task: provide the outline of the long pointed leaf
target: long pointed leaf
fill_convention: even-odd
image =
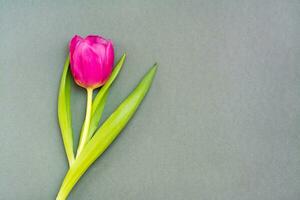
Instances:
[[[138,107],[149,89],[153,80],[157,68],[156,63],[143,78],[143,79],[130,95],[125,99],[97,131],[76,160],[69,170],[63,182],[59,193],[56,200],[65,199],[69,193],[80,178],[94,161],[102,154],[118,135],[132,117]]]
[[[70,101],[70,88],[71,76],[69,72],[69,56],[68,56],[65,63],[62,75],[61,80],[58,98],[58,116],[63,142],[70,167],[74,160],[73,143],[73,136],[71,124],[71,120]]]
[[[91,138],[98,127],[101,119],[102,113],[103,112],[106,101],[107,96],[109,92],[110,87],[113,82],[117,76],[121,69],[125,60],[126,56],[125,52],[114,68],[114,69],[109,79],[106,83],[99,91],[93,102],[92,109],[92,117],[90,122],[89,137],[90,138]]]
[[[100,102],[98,105],[98,106],[94,114],[91,119],[90,123],[89,134],[89,139],[92,138],[93,135],[97,128],[98,128],[100,120],[101,120],[102,114],[104,110],[107,99],[109,93],[110,87],[105,93]]]

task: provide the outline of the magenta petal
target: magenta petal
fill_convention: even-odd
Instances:
[[[100,36],[94,35],[90,35],[86,37],[85,40],[89,42],[91,45],[96,44],[107,44],[107,40]]]
[[[81,36],[75,35],[71,40],[69,45],[70,51],[72,54],[74,51],[76,46],[79,42],[83,40],[83,38],[79,37]]]
[[[107,68],[111,68],[112,69],[114,62],[114,50],[113,46],[112,41],[108,41],[108,44],[106,50],[106,62]]]
[[[73,61],[73,56],[76,46],[83,40],[80,36],[76,35],[71,39],[71,40],[69,44],[70,54],[70,62],[72,65]]]
[[[101,59],[105,60],[106,58],[105,59],[106,46],[103,45],[98,43],[96,43],[92,45],[91,46],[94,51]]]

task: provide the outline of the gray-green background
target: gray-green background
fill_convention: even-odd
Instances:
[[[300,0],[287,0],[219,1],[215,0],[197,1],[50,1],[0,1],[0,192],[0,200],[39,200],[54,199],[67,168],[67,164],[57,120],[57,97],[60,78],[69,40],[75,34],[86,35],[91,33],[100,34],[114,40],[117,60],[124,51],[129,56],[111,91],[104,117],[108,116],[129,93],[147,70],[156,60],[159,64],[159,69],[153,85],[144,102],[128,126],[101,158],[97,160],[72,191],[69,199],[84,200],[104,199],[115,200],[277,200],[298,200],[300,196],[300,74]],[[85,103],[84,89],[74,86],[72,90],[72,103],[74,130],[77,138],[84,115]]]

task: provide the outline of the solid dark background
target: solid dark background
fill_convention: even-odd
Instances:
[[[67,163],[57,121],[57,94],[68,42],[74,34],[86,35],[91,33],[100,34],[115,41],[116,60],[126,51],[128,56],[124,67],[113,85],[105,112],[105,119],[130,92],[153,63],[158,61],[159,69],[152,87],[137,113],[124,131],[99,160],[91,167],[71,193],[70,199],[85,200],[103,199],[118,200],[198,200],[298,200],[300,196],[300,56],[300,0],[254,0],[250,1],[236,0],[220,1],[214,0],[172,1],[56,1],[0,1],[0,199],[15,200],[54,199],[67,169]],[[85,91],[74,85],[72,92],[72,103],[74,130],[77,138],[84,117],[85,103]]]

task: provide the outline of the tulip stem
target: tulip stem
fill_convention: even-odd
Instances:
[[[82,151],[85,145],[87,144],[89,136],[88,138],[88,136],[90,123],[91,117],[92,103],[93,89],[91,88],[87,88],[87,99],[86,114],[84,123],[82,129],[80,137],[79,145],[77,150],[77,154],[76,157],[80,156],[79,155]]]

